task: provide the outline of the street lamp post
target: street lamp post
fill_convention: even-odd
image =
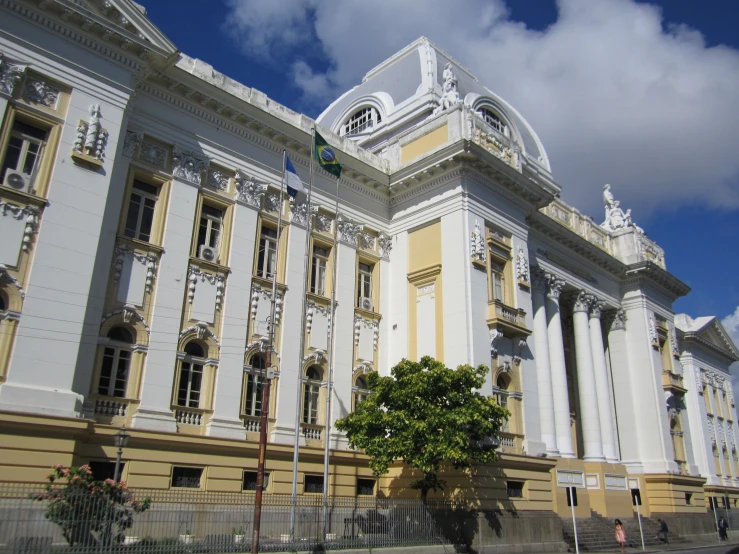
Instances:
[[[119,431],[115,436],[115,443],[118,448],[115,466],[114,476],[114,480],[117,484],[120,479],[120,467],[123,448],[126,447],[131,435],[126,429],[124,424]]]

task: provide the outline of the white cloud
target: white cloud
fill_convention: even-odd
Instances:
[[[720,321],[735,343],[735,345],[739,346],[739,306],[737,306],[733,314],[729,314]],[[739,391],[739,362],[735,362],[730,368],[732,375],[732,385],[735,392],[735,398],[737,398],[736,392]]]
[[[739,51],[723,46],[707,48],[700,33],[680,24],[663,27],[660,11],[654,6],[629,0],[558,0],[558,21],[542,32],[529,30],[522,23],[510,21],[504,0],[393,0],[322,2],[315,0],[228,0],[231,8],[228,25],[245,53],[257,57],[271,56],[293,70],[288,75],[317,108],[356,84],[369,69],[421,35],[427,36],[471,69],[481,81],[514,105],[537,130],[550,156],[555,176],[567,200],[592,214],[599,214],[602,183],[610,182],[623,205],[633,207],[636,221],[654,209],[698,204],[731,209],[739,208],[739,156],[735,155],[739,136]]]

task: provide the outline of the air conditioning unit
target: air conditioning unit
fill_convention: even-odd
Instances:
[[[6,172],[3,184],[9,188],[19,191],[30,193],[31,180],[30,176],[18,171],[8,169]]]
[[[361,298],[360,299],[360,307],[365,310],[370,311],[372,311],[373,307],[371,298],[363,297]]]
[[[209,262],[213,262],[213,263],[217,262],[218,252],[216,248],[209,246],[205,245],[201,245],[199,253],[199,258]]]

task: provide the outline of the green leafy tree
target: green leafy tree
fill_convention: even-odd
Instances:
[[[477,392],[484,384],[488,368],[482,365],[476,368],[466,365],[451,370],[431,357],[426,356],[418,363],[404,359],[391,370],[392,377],[382,377],[376,372],[371,372],[366,380],[371,394],[357,406],[355,412],[336,422],[336,427],[347,434],[350,446],[355,449],[363,449],[370,458],[370,467],[376,477],[386,473],[390,464],[400,459],[423,474],[411,487],[420,491],[424,503],[430,490],[442,490],[445,484],[438,476],[442,464],[450,464],[456,468],[468,468],[472,462],[487,463],[494,461],[497,456],[488,439],[497,435],[510,413],[492,399]]]
[[[101,481],[94,480],[89,466],[71,467],[67,468],[57,464],[48,478],[45,492],[32,494],[32,499],[40,501],[48,501],[45,517],[59,526],[65,538],[69,544],[93,545],[99,543],[109,545],[122,542],[124,538],[124,532],[133,525],[133,515],[147,510],[152,501],[148,498],[138,502],[135,498],[133,492],[127,488],[125,482],[115,482],[112,478]],[[66,480],[66,484],[57,484],[57,480]]]

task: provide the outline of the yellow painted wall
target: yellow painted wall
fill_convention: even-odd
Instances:
[[[446,124],[417,139],[401,147],[401,163],[404,163],[432,150],[448,141],[448,127]]]

